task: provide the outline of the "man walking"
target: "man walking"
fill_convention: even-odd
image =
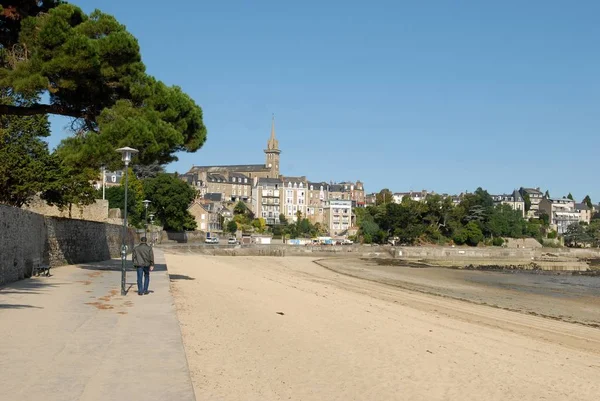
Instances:
[[[145,295],[150,294],[148,290],[150,278],[150,271],[154,269],[154,257],[153,250],[147,243],[147,238],[142,236],[141,243],[133,249],[132,254],[133,265],[137,270],[137,277],[138,295]],[[142,286],[142,276],[145,278]]]

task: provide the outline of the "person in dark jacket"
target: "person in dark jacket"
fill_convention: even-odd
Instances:
[[[133,265],[137,270],[137,277],[138,295],[145,295],[149,294],[148,288],[150,279],[150,271],[154,269],[154,258],[153,249],[147,243],[146,237],[140,239],[141,243],[133,249],[132,254]],[[142,286],[142,276],[145,278]]]

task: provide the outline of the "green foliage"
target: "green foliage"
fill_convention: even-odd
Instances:
[[[285,225],[288,223],[286,216],[283,213],[279,215],[279,218],[280,224]]]
[[[58,150],[63,163],[78,167],[98,167],[106,162],[110,168],[118,166],[119,156],[113,149],[124,146],[130,146],[139,149],[138,164],[148,165],[154,162],[163,164],[176,160],[175,153],[179,151],[194,152],[202,146],[206,137],[201,108],[178,87],[169,87],[146,74],[137,40],[112,16],[96,11],[88,15],[76,6],[48,0],[40,2],[22,1],[23,7],[15,8],[18,18],[0,14],[0,87],[9,88],[12,96],[30,98],[39,102],[45,94],[49,94],[49,104],[28,104],[0,105],[0,115],[37,115],[58,114],[73,117],[76,135],[63,141]]]
[[[539,219],[541,223],[542,223],[544,227],[548,227],[550,224],[550,217],[547,213],[543,212],[541,214],[540,212]]]
[[[596,247],[600,247],[600,220],[592,220],[588,226],[586,228],[587,235],[588,235],[592,245]]]
[[[572,247],[583,246],[592,242],[594,238],[592,237],[583,225],[578,222],[569,225],[565,231],[564,236],[565,244]]]
[[[376,205],[379,205],[393,203],[393,195],[392,193],[389,189],[385,188],[387,189],[382,189],[376,196]]]
[[[254,215],[252,212],[243,201],[238,201],[233,210],[234,216],[234,221],[238,223],[242,227],[244,231],[248,231],[252,224],[254,219]]]
[[[529,211],[531,208],[531,200],[529,194],[526,193],[523,197],[524,199],[525,208],[525,212],[529,212]]]
[[[178,231],[195,229],[195,224],[187,208],[195,198],[195,190],[174,175],[162,173],[153,178],[150,178],[143,181],[143,187],[146,198],[152,202],[151,206],[157,220],[168,230]]]
[[[569,193],[566,198],[572,200],[574,200],[574,198],[572,194],[570,193]]]
[[[466,226],[458,231],[453,238],[454,242],[460,245],[465,244],[472,246],[476,246],[484,240],[484,236],[478,224],[474,221],[470,221]]]
[[[583,198],[583,203],[585,203],[591,210],[593,207],[593,203],[589,195],[586,195],[584,199]]]
[[[496,237],[492,239],[492,245],[495,246],[502,246],[504,243],[504,239],[500,237]]]
[[[236,222],[232,220],[228,222],[226,227],[226,231],[232,234],[232,235],[236,233],[238,230],[238,226]]]
[[[547,234],[547,238],[550,239],[556,239],[558,235],[557,232],[558,231],[551,231]]]
[[[509,205],[498,205],[492,210],[486,225],[486,232],[495,237],[506,237],[519,238],[524,235],[526,228],[526,223],[523,219],[520,211],[513,210]]]
[[[20,207],[25,204],[37,193],[48,189],[48,183],[56,173],[55,164],[49,153],[47,144],[41,139],[50,135],[47,117],[43,116],[20,117],[16,116],[0,116],[0,203]]]
[[[258,232],[260,233],[264,233],[266,229],[266,222],[264,218],[257,218],[253,220],[252,220],[251,224],[254,229]]]

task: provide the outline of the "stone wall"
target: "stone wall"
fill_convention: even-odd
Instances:
[[[0,285],[19,280],[30,276],[33,266],[47,263],[47,259],[44,259],[45,253],[46,234],[44,217],[38,214],[27,212],[17,208],[0,205]]]
[[[531,260],[536,254],[535,249],[488,247],[433,247],[425,246],[423,247],[400,247],[395,249],[395,257],[405,259],[458,259],[473,258],[506,259]]]
[[[23,207],[23,209],[46,216],[61,217],[84,220],[103,222],[107,222],[109,218],[109,204],[108,200],[97,199],[94,204],[80,207],[74,205],[71,210],[71,216],[69,216],[69,210],[67,209],[61,211],[58,207],[49,205],[37,195],[30,201],[28,205]]]
[[[89,221],[60,218],[48,217],[46,221],[47,242],[46,247],[49,264],[54,266],[106,260],[120,256],[120,249],[122,241],[122,226]],[[134,230],[128,230],[128,247],[132,249],[134,238]]]
[[[54,266],[100,261],[119,256],[122,237],[122,226],[97,222],[57,217],[46,217],[36,213],[8,206],[0,205],[0,285],[22,279],[30,276],[33,267],[42,264],[48,264]],[[127,241],[131,250],[134,239],[134,231],[129,229]]]

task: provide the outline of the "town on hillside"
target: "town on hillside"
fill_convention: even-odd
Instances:
[[[373,193],[365,193],[364,183],[360,180],[339,182],[314,181],[305,176],[286,176],[280,171],[282,151],[279,146],[273,118],[270,135],[264,150],[264,164],[230,164],[210,166],[193,165],[186,173],[176,176],[194,189],[196,195],[187,210],[195,222],[195,229],[211,237],[250,233],[258,237],[308,238],[322,236],[351,241],[387,243],[449,243],[473,245],[484,243],[495,245],[505,244],[500,238],[536,238],[542,245],[552,246],[564,243],[568,245],[591,245],[599,235],[595,225],[589,228],[593,217],[600,209],[589,197],[577,203],[570,194],[565,197],[554,197],[538,188],[521,187],[505,194],[489,194],[484,190],[479,193],[441,194],[431,191],[392,192],[386,189]],[[419,221],[390,223],[394,218],[387,213],[374,211],[390,204],[408,208],[408,213]],[[122,172],[104,172],[104,186],[119,186],[122,178]],[[444,218],[448,223],[442,223],[439,216],[445,205],[455,211]],[[409,206],[414,203],[428,205],[428,211]],[[488,207],[487,211],[478,211],[476,207]],[[432,220],[437,220],[437,228],[432,228]],[[462,216],[456,211],[465,209]]]

